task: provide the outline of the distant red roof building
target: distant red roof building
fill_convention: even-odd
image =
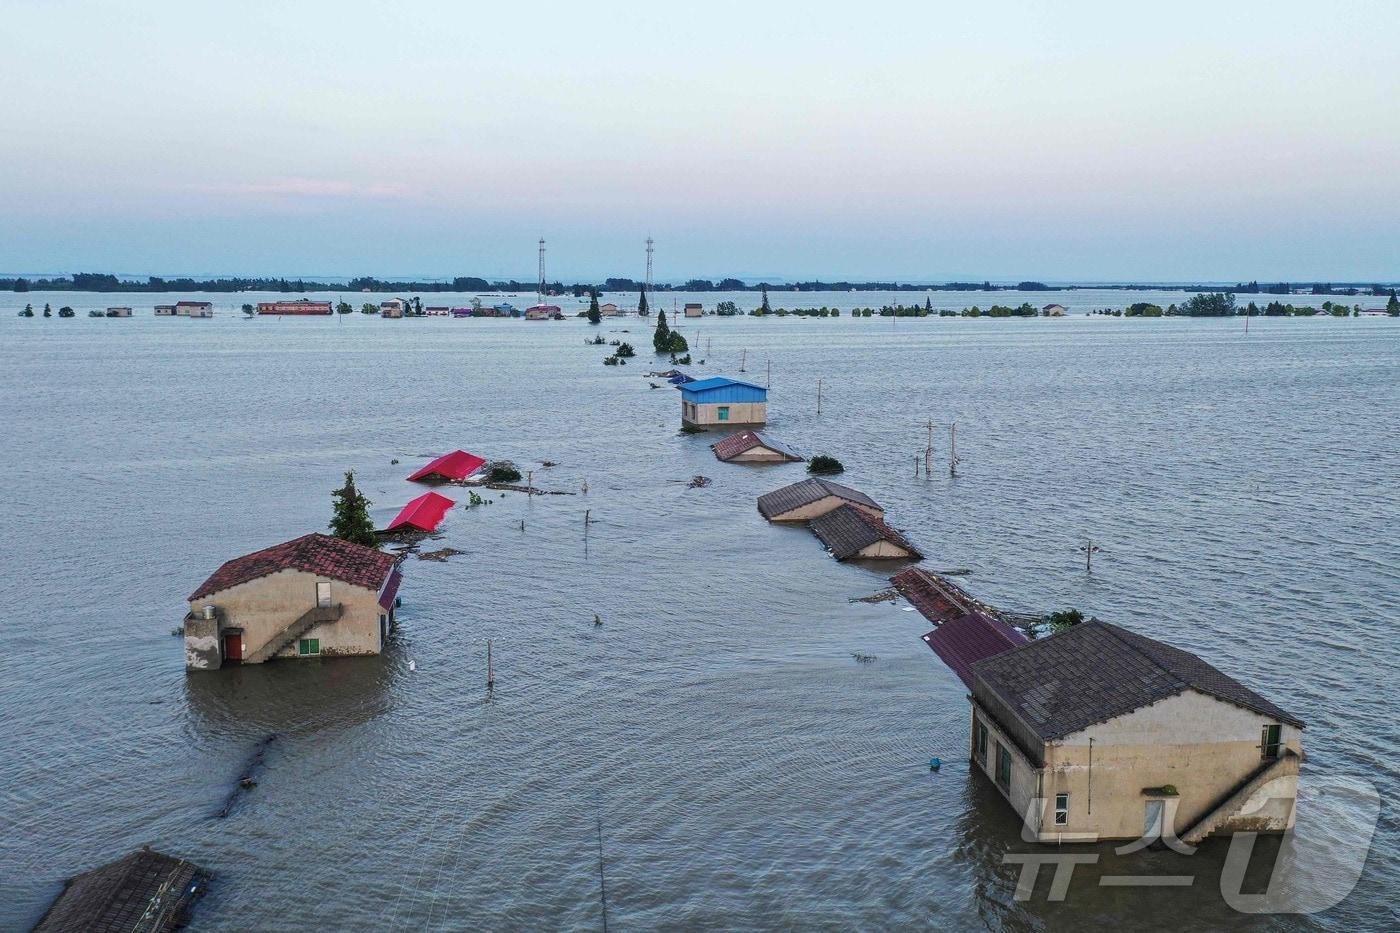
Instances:
[[[462,450],[457,450],[435,459],[408,477],[410,481],[434,480],[447,481],[457,481],[465,479],[475,473],[486,463],[485,459]]]
[[[332,303],[328,301],[314,301],[306,299],[291,301],[259,302],[256,307],[257,315],[332,315]]]
[[[438,527],[446,513],[455,505],[455,501],[435,492],[429,492],[414,499],[406,505],[387,527],[387,531],[411,529],[426,532],[432,532]]]
[[[375,549],[318,533],[313,533],[226,562],[188,598],[192,601],[202,599],[212,594],[285,570],[297,570],[342,581],[357,586],[379,591],[396,567],[396,557]]]

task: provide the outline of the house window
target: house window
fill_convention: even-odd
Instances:
[[[988,731],[985,725],[979,720],[975,720],[974,725],[974,754],[977,761],[985,767],[987,760]]]
[[[1011,777],[1011,756],[1008,750],[998,741],[997,749],[996,782],[1004,788],[1009,789]]]
[[[324,608],[331,606],[331,585],[329,581],[317,581],[316,586],[317,606]]]
[[[1067,824],[1068,820],[1069,806],[1069,794],[1065,793],[1060,793],[1055,795],[1054,824],[1062,826]]]
[[[1278,723],[1263,726],[1261,738],[1261,754],[1263,759],[1274,759],[1279,757],[1281,744],[1281,727]]]
[[[729,421],[730,411],[729,406],[718,406],[718,420],[723,421]]]
[[[319,638],[304,638],[299,640],[298,649],[299,656],[314,656],[320,654]]]

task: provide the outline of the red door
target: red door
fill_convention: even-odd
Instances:
[[[243,647],[241,633],[226,633],[224,637],[224,656],[226,661],[233,662],[241,662]]]

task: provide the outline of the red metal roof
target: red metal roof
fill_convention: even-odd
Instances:
[[[192,601],[283,570],[297,570],[338,580],[378,592],[395,566],[396,558],[379,550],[318,533],[313,533],[226,562],[188,598]]]
[[[925,642],[964,683],[970,690],[973,686],[974,676],[970,668],[973,663],[1002,653],[1027,642],[1026,636],[1005,623],[974,611],[945,622],[936,629],[922,637]]]
[[[447,480],[462,480],[472,475],[486,463],[485,459],[462,450],[457,450],[434,459],[407,479],[416,481],[435,477]]]
[[[380,607],[387,611],[392,610],[403,577],[401,569],[395,567],[384,587],[379,600]]]
[[[406,527],[425,532],[432,532],[438,527],[446,513],[455,505],[455,501],[435,492],[428,492],[410,501],[386,528],[390,531]]]

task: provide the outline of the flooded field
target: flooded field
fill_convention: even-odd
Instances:
[[[681,435],[677,392],[649,386],[651,322],[335,318],[242,320],[236,305],[267,296],[217,296],[213,320],[154,319],[150,306],[183,296],[30,294],[0,301],[0,392],[8,413],[0,460],[5,616],[0,633],[0,929],[27,929],[70,875],[148,842],[215,872],[194,930],[600,928],[600,825],[609,923],[617,929],[836,929],[929,926],[950,929],[1394,929],[1400,856],[1396,808],[1387,801],[1362,882],[1343,904],[1317,916],[1245,918],[1222,902],[1217,877],[1228,843],[1211,841],[1185,863],[1170,851],[1114,856],[1077,873],[1065,902],[1016,901],[1018,821],[984,779],[968,771],[965,689],[919,640],[928,625],[904,604],[850,602],[884,588],[889,568],[834,563],[806,530],[768,526],[754,510],[757,495],[803,476],[801,464],[749,468],[715,461],[708,436]],[[769,431],[804,452],[839,456],[848,483],[874,496],[935,568],[971,568],[960,581],[978,596],[1019,612],[1074,607],[1198,653],[1306,720],[1304,780],[1344,774],[1396,791],[1400,495],[1400,321],[1253,319],[1246,338],[1242,320],[1086,319],[1079,311],[1177,295],[1096,292],[992,297],[1071,305],[1064,320],[706,318],[682,323],[703,374],[772,378]],[[178,626],[189,594],[225,559],[326,526],[332,489],[353,467],[381,523],[422,489],[403,479],[429,457],[459,447],[533,469],[535,485],[575,495],[494,494],[492,505],[454,509],[429,547],[464,551],[442,563],[408,558],[398,633],[383,657],[274,664],[186,676]],[[958,425],[959,476],[914,477],[928,419]],[[1101,874],[1191,870],[1193,886],[1148,891],[1099,887]],[[878,306],[895,295],[774,295],[773,306]],[[247,758],[272,734],[257,784],[217,818]],[[608,348],[582,344],[595,331],[638,347],[627,367],[602,366]],[[23,302],[73,304],[77,319],[17,319]],[[132,320],[88,319],[89,308],[134,305]],[[987,295],[942,295],[934,306],[990,305]],[[486,640],[493,639],[497,689],[486,696]],[[1088,575],[1079,549],[1087,536],[1103,548]],[[1328,832],[1303,810],[1299,836]]]

